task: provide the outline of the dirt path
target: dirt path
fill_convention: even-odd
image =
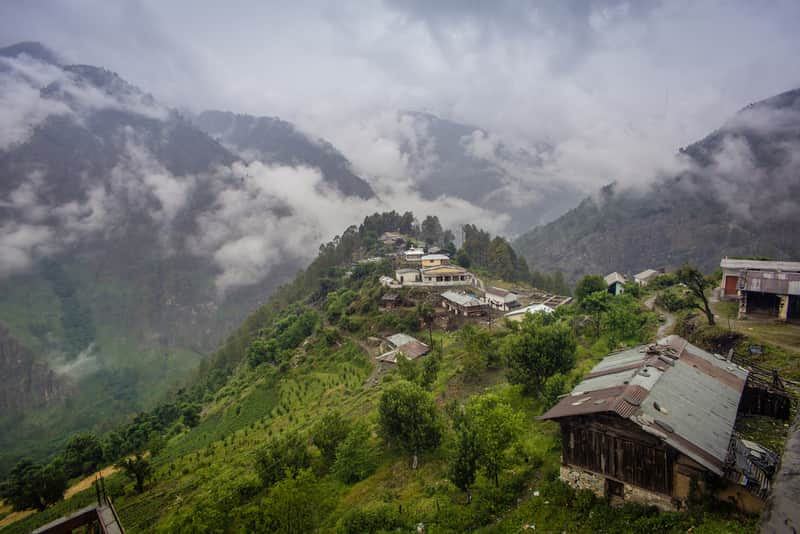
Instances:
[[[91,487],[95,479],[99,476],[106,478],[119,470],[116,466],[109,466],[86,477],[68,488],[64,495],[64,499],[67,500],[79,492]]]
[[[660,339],[666,336],[671,331],[675,324],[676,320],[675,315],[659,307],[656,307],[655,303],[656,295],[654,295],[645,300],[645,304],[647,308],[653,311],[657,311],[661,315],[665,317],[665,321],[657,328],[656,339]]]
[[[34,513],[36,510],[24,510],[26,511],[12,512],[7,516],[0,520],[0,529],[4,528]]]

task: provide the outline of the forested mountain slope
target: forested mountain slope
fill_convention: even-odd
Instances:
[[[781,259],[800,258],[800,235],[796,231],[800,193],[800,91],[793,90],[748,106],[711,135],[679,151],[686,171],[672,177],[664,177],[641,189],[611,185],[550,224],[533,229],[516,240],[514,246],[527,260],[532,268],[548,271],[560,269],[573,281],[582,274],[615,271],[634,273],[648,268],[673,267],[689,261],[708,271],[714,269],[722,256],[763,256]]]

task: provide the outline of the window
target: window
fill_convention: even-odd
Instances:
[[[608,497],[616,496],[624,498],[624,484],[618,481],[606,478],[605,483],[605,492]]]

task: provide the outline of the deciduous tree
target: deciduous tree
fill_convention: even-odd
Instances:
[[[383,393],[379,403],[379,422],[382,435],[389,441],[412,455],[413,467],[417,467],[419,453],[436,448],[440,444],[442,431],[437,408],[429,394],[416,384],[404,380],[389,386]]]
[[[705,276],[697,269],[689,264],[684,264],[676,273],[677,279],[687,287],[698,301],[693,305],[704,312],[710,325],[715,325],[714,314],[710,308],[708,300],[705,294],[706,290],[714,286],[714,280]]]
[[[529,314],[519,325],[515,331],[508,334],[501,345],[501,353],[509,365],[508,376],[509,382],[522,385],[526,392],[539,393],[546,379],[556,373],[569,371],[574,364],[576,347],[576,343],[569,328],[562,324],[544,324],[545,318],[537,317],[542,314]]]

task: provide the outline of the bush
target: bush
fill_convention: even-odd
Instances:
[[[387,504],[378,504],[357,508],[351,508],[342,516],[337,525],[337,531],[343,534],[371,534],[396,530],[410,527],[403,519],[395,506]]]

